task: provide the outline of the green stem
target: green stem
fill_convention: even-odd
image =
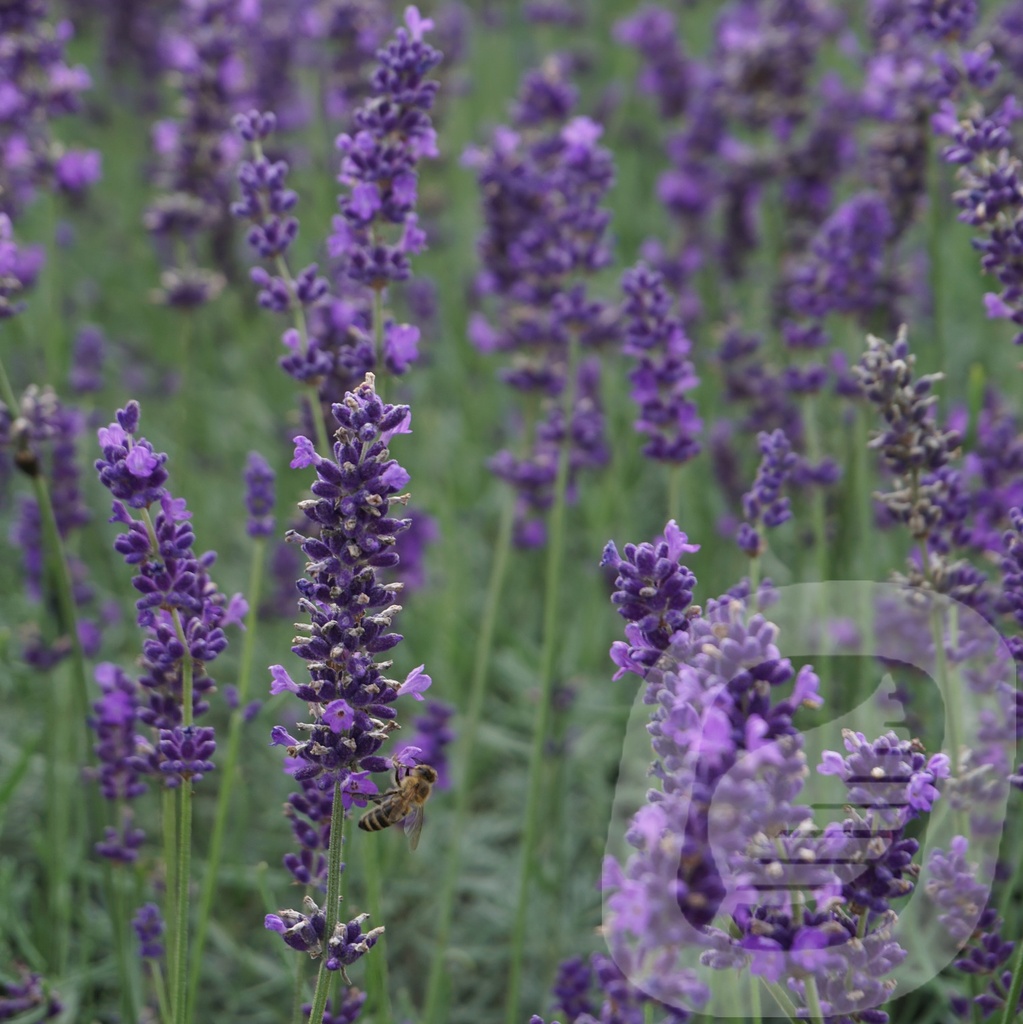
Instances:
[[[517,904],[512,934],[505,1024],[519,1024],[521,985],[529,904],[530,885],[539,830],[540,809],[544,777],[543,754],[550,723],[555,657],[560,636],[558,603],[565,539],[566,505],[571,445],[571,427],[574,404],[576,354],[578,341],[573,331],[570,335],[563,403],[564,442],[560,448],[551,520],[544,597],[543,641],[540,670],[539,692],[528,770],[528,785]]]
[[[70,869],[74,859],[69,853],[69,838],[74,808],[70,802],[81,763],[88,757],[88,687],[85,657],[79,636],[72,578],[49,489],[37,457],[29,445],[25,459],[19,464],[30,478],[41,525],[47,581],[55,593],[61,629],[66,632],[71,646],[70,683],[63,670],[52,676],[56,706],[69,707],[70,714],[58,716],[49,734],[51,745],[47,766],[50,801],[48,812],[47,868],[50,885],[51,934],[54,938],[54,968],[62,974],[67,963],[71,933],[70,922],[75,902],[71,896]],[[0,395],[13,421],[18,418],[20,407],[3,363],[0,359]],[[90,807],[95,813],[95,796],[93,791],[86,805],[85,832],[89,833]],[[71,727],[74,720],[80,724],[78,729]]]
[[[239,666],[237,695],[238,705],[232,713],[228,729],[228,739],[223,771],[224,782],[218,793],[214,823],[199,900],[198,914],[189,975],[189,1019],[193,1019],[204,950],[217,884],[230,805],[240,777],[238,770],[244,721],[244,713],[250,688],[256,636],[258,629],[258,613],[267,540],[261,537],[254,539],[248,593],[249,607]]]
[[[929,207],[927,244],[931,297],[933,305],[933,336],[934,349],[940,356],[942,368],[948,373],[951,369],[942,313],[942,300],[944,292],[941,253],[941,243],[946,227],[943,217],[944,207],[944,192],[942,180],[942,163],[936,146],[931,146],[929,155],[930,171],[927,182]]]
[[[172,992],[175,1021],[179,1024],[186,1024],[189,1019],[188,1006],[188,914],[193,800],[191,781],[185,778],[180,785],[180,790],[176,908],[176,935],[175,976],[172,980]]]
[[[1013,968],[1012,980],[1000,1024],[1011,1024],[1018,1019],[1018,1008],[1021,995],[1023,991],[1023,941],[1018,941]]]
[[[810,1019],[819,1024],[824,1024],[824,1017],[816,984],[816,980],[811,976],[807,976],[804,982],[804,988],[808,1010],[810,1015]]]
[[[509,559],[514,523],[514,498],[509,492],[502,508],[494,557],[491,568],[476,645],[467,714],[461,728],[460,747],[460,761],[462,766],[457,792],[453,826],[449,833],[450,840],[445,859],[445,868],[426,999],[425,1020],[430,1024],[439,1024],[444,982],[444,965],[451,928],[457,882],[460,876],[462,844],[468,814],[472,783],[475,778],[473,758],[483,708],[498,611]]]
[[[671,465],[668,470],[667,476],[668,498],[668,519],[673,520],[680,526],[681,506],[682,467],[678,465]]]
[[[374,1012],[374,1024],[391,1024],[393,1017],[388,978],[386,934],[376,945],[367,963],[367,993],[368,1001]],[[381,858],[375,854],[364,858],[362,873],[366,885],[370,919],[375,924],[379,924],[383,919],[382,909]]]
[[[131,967],[128,931],[126,927],[128,916],[124,889],[115,873],[109,860],[104,857],[104,879],[105,889],[112,899],[113,912],[111,916],[111,923],[118,965],[121,1013],[124,1020],[133,1022],[139,1018],[136,1003],[136,994]],[[161,1018],[165,1023],[168,1019],[165,1013]]]
[[[188,915],[193,806],[191,780],[184,777],[180,786],[177,844],[175,874],[176,879],[175,898],[175,952],[170,987],[175,1024],[186,1024],[188,1018]],[[184,728],[191,727],[193,719],[193,663],[178,610],[174,609],[171,614],[177,636],[185,651],[182,661],[182,713]]]
[[[165,910],[164,914],[167,930],[167,939],[166,948],[168,977],[174,979],[177,975],[177,964],[176,960],[178,952],[177,929],[177,919],[174,904],[178,889],[177,871],[178,867],[178,811],[173,790],[164,788],[162,795],[162,809],[163,855],[165,867]]]
[[[383,354],[383,290],[376,287],[373,291],[372,307],[374,362],[377,369],[377,382],[378,394],[380,394],[380,386],[384,371]]]
[[[789,1019],[793,1024],[797,1024],[800,1019],[798,1010],[792,1002],[784,988],[779,984],[769,982],[761,978],[762,983],[782,1011]]]
[[[823,582],[829,579],[829,555],[826,525],[825,491],[820,485],[811,485],[811,520],[814,537],[814,548],[816,553],[818,578]],[[804,415],[808,456],[815,466],[821,461],[823,450],[821,443],[816,403],[812,397],[808,397],[805,404]]]
[[[156,996],[161,1021],[167,1024],[172,1021],[171,1011],[166,983],[158,962],[153,962],[151,966],[153,986]],[[136,1020],[133,1016],[130,1020]]]
[[[324,948],[311,1010],[308,1019],[308,1024],[322,1024],[330,987],[330,972],[326,970],[327,944],[333,935],[340,918],[342,855],[344,813],[340,781],[336,781],[333,790],[331,821],[328,851],[328,872],[325,914]]]

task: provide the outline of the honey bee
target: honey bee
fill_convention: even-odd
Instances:
[[[418,847],[424,819],[423,807],[438,777],[435,769],[429,765],[421,764],[406,769],[404,775],[399,775],[399,767],[395,767],[395,785],[384,793],[371,798],[380,805],[364,813],[357,824],[365,831],[379,831],[404,820],[404,831],[412,851]]]

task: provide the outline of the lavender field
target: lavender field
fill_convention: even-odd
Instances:
[[[651,1024],[729,1020],[933,1024],[1023,1021],[1023,706],[1016,671],[1023,647],[1023,0],[430,1],[417,8],[376,0],[0,0],[0,1021],[100,1024]]]

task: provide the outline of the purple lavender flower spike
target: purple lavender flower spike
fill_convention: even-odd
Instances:
[[[612,541],[606,545],[600,564],[617,572],[612,599],[620,616],[626,619],[626,642],[617,641],[612,645],[611,658],[619,668],[614,678],[619,679],[627,670],[643,677],[674,644],[684,644],[689,621],[698,610],[691,607],[695,576],[679,560],[684,553],[699,550],[699,545],[690,544],[673,519],[666,525],[663,537],[657,543],[627,544],[621,557]]]
[[[1023,344],[1023,265],[1016,242],[1023,219],[1023,195],[1019,183],[1023,167],[1012,137],[1011,126],[1023,113],[1014,95],[1009,94],[997,108],[986,114],[978,107],[971,108],[960,118],[951,102],[946,102],[933,120],[934,127],[941,134],[951,137],[952,143],[942,152],[946,161],[959,167],[957,176],[961,186],[952,197],[960,212],[959,219],[979,230],[981,236],[973,242],[980,253],[982,271],[994,276],[1001,288],[1000,293],[984,296],[989,318],[1007,319],[1019,329],[1013,339],[1015,344]]]
[[[65,541],[91,521],[90,512],[83,501],[77,455],[78,441],[86,421],[79,410],[63,404],[50,388],[40,389],[33,385],[25,390],[16,409],[8,411],[0,402],[0,417],[14,417],[6,422],[0,418],[0,447],[11,450],[16,467],[29,476],[45,478],[60,538]],[[21,497],[17,505],[17,514],[11,526],[10,540],[22,551],[26,592],[32,601],[58,606],[44,567],[42,518],[35,498]],[[70,633],[59,612],[45,616],[26,628],[23,655],[28,663],[42,670],[50,669],[73,651]],[[70,552],[66,555],[75,606],[83,609],[95,597],[84,562]],[[78,619],[78,637],[86,653],[95,654],[102,636],[97,622],[84,616]]]
[[[329,1001],[323,1017],[323,1024],[354,1024],[366,999],[366,994],[351,986],[345,992],[341,1000]],[[303,1004],[302,1012],[307,1017],[312,1008],[312,1004]]]
[[[640,418],[634,426],[649,438],[642,452],[652,459],[680,464],[696,456],[700,450],[698,435],[702,426],[696,407],[685,395],[700,383],[689,356],[691,345],[679,320],[671,314],[671,303],[661,275],[641,264],[623,275],[622,286],[627,298],[623,312],[626,325],[626,353],[637,359],[638,365],[630,373],[633,399],[640,408]]]
[[[790,502],[788,497],[782,495],[782,489],[791,478],[799,461],[784,431],[779,429],[769,434],[763,432],[758,435],[758,444],[762,457],[752,489],[743,496],[743,510],[748,520],[739,527],[736,538],[739,547],[752,558],[762,555],[767,546],[760,534],[758,527],[775,528],[791,518]]]
[[[891,322],[897,289],[886,267],[886,246],[893,234],[891,216],[883,199],[876,194],[864,193],[846,202],[824,223],[811,243],[809,255],[789,274],[785,302],[794,315],[820,321],[833,312],[856,316],[865,322],[880,312]]]
[[[34,1019],[51,1019],[60,1015],[64,1008],[57,996],[40,974],[18,967],[18,981],[0,981],[0,1020],[14,1019],[22,1016],[30,1011],[43,1011],[43,1017],[34,1016]]]
[[[273,536],[275,529],[274,507],[275,503],[275,473],[263,457],[258,452],[250,452],[247,461],[245,474],[246,492],[246,505],[249,517],[246,528],[249,536],[255,538],[264,538]]]
[[[653,708],[649,730],[656,759],[651,773],[661,782],[635,816],[625,838],[636,849],[624,867],[610,858],[604,868],[605,931],[616,968],[645,993],[679,1010],[701,1008],[710,994],[697,972],[676,962],[680,945],[689,946],[709,966],[733,965],[745,959],[742,947],[712,925],[727,895],[728,911],[742,933],[749,919],[751,937],[757,933],[737,882],[747,879],[751,896],[772,881],[763,874],[766,860],[757,845],[764,835],[788,835],[795,846],[801,845],[797,826],[809,812],[795,803],[806,771],[801,736],[791,720],[799,705],[818,705],[818,681],[809,666],[797,673],[776,647],[777,628],[760,614],[749,615],[737,599],[712,601],[703,615],[697,609],[648,673],[644,702]],[[779,688],[792,682],[791,695],[778,699]],[[660,969],[669,948],[672,967]],[[798,850],[792,849],[792,863],[802,863]]]
[[[44,250],[38,246],[21,246],[14,239],[11,219],[6,213],[0,212],[0,320],[9,318],[21,312],[24,307],[23,294],[32,288],[45,261]]]
[[[677,34],[675,14],[662,7],[647,4],[636,13],[615,24],[614,34],[618,41],[639,51],[645,62],[637,83],[642,91],[655,97],[661,117],[667,119],[681,115],[686,109],[693,84],[693,72],[680,48]]]
[[[139,908],[132,922],[140,944],[140,953],[143,958],[157,960],[162,958],[164,954],[163,936],[165,931],[165,925],[159,907],[152,903],[148,903]]]
[[[18,0],[5,6],[2,16],[3,48],[0,52],[0,80],[4,86],[0,112],[0,150],[5,156],[0,162],[0,212],[16,216],[40,187],[54,187],[78,196],[99,177],[99,154],[94,151],[66,150],[53,135],[50,122],[63,115],[77,113],[81,108],[80,94],[92,85],[85,67],[67,65],[64,50],[73,33],[70,21],[49,22],[46,0]]]
[[[231,171],[239,153],[231,128],[231,117],[244,100],[247,73],[241,55],[244,12],[234,0],[193,0],[181,7],[181,23],[161,40],[163,60],[172,84],[180,96],[180,118],[155,123],[152,142],[157,158],[155,184],[160,193],[147,210],[143,221],[154,240],[164,267],[156,300],[184,310],[201,306],[215,299],[226,283],[225,276],[202,265],[206,259],[221,267],[232,268],[231,223],[228,216]]]
[[[72,352],[72,364],[69,376],[69,383],[71,390],[78,394],[100,391],[103,385],[103,369],[107,354],[107,341],[101,329],[90,324],[81,328],[75,336]]]
[[[136,683],[111,665],[98,676],[106,695],[96,706],[92,724],[100,737],[101,779],[107,797],[124,798],[138,794],[139,775],[152,774],[170,789],[200,778],[214,767],[209,759],[215,748],[213,729],[191,725],[191,719],[208,709],[206,698],[215,688],[206,668],[227,646],[224,626],[238,624],[247,610],[239,594],[228,601],[208,576],[216,554],[194,555],[194,535],[184,500],[173,498],[167,489],[166,454],[156,453],[148,441],[139,436],[140,406],[133,400],[117,412],[117,421],[97,432],[104,456],[95,463],[101,481],[114,496],[112,521],[124,527],[113,546],[137,572],[131,583],[140,596],[136,602],[137,622],[144,632],[140,675]],[[192,707],[186,710],[182,706],[186,657],[191,661]],[[128,731],[137,722],[152,729],[152,739],[136,734],[130,751]],[[109,836],[101,852],[117,855],[117,835]]]
[[[339,180],[350,191],[339,199],[340,216],[334,218],[334,230],[328,241],[328,250],[346,279],[380,291],[390,283],[407,279],[410,273],[408,257],[423,250],[426,241],[414,211],[417,197],[417,164],[423,157],[436,157],[436,136],[429,117],[438,85],[425,77],[441,60],[441,54],[423,40],[423,34],[433,28],[433,21],[421,18],[415,6],[406,9],[406,28],[398,27],[394,39],[377,54],[379,65],[373,76],[373,97],[355,112],[354,133],[338,135],[337,147],[343,155]]]
[[[513,111],[513,127],[497,128],[487,149],[467,151],[465,162],[475,167],[484,205],[485,226],[480,246],[484,269],[477,278],[477,291],[493,298],[496,316],[475,316],[469,334],[480,349],[513,353],[514,363],[500,375],[511,387],[538,395],[542,411],[522,454],[503,450],[490,460],[490,469],[518,491],[515,540],[522,547],[544,543],[546,512],[554,502],[554,487],[562,447],[568,442],[569,493],[574,496],[579,470],[605,465],[608,456],[599,404],[599,364],[585,360],[570,368],[574,349],[595,349],[617,338],[617,314],[604,303],[591,299],[579,278],[605,267],[611,258],[605,235],[610,217],[601,205],[614,176],[610,152],[598,144],[603,128],[588,117],[570,117],[577,93],[567,80],[567,58],[555,56],[524,76]],[[566,430],[565,390],[572,389],[572,413]]]
[[[403,639],[390,628],[401,607],[394,601],[403,584],[381,582],[380,572],[396,567],[395,538],[409,527],[409,520],[393,518],[394,505],[405,505],[408,474],[389,455],[388,445],[395,434],[409,432],[409,407],[384,404],[375,393],[373,376],[368,374],[365,382],[331,410],[339,427],[331,459],[319,456],[305,437],[297,437],[294,467],[316,469],[313,497],[299,504],[304,515],[317,529],[307,537],[290,530],[289,541],[300,545],[307,559],[306,577],[298,581],[299,608],[311,618],[291,650],[307,663],[309,679],[297,682],[281,665],[271,666],[272,693],[291,692],[305,702],[312,720],[299,726],[301,739],[279,726],[272,730],[271,743],[286,748],[285,769],[302,788],[289,797],[286,811],[301,852],[286,855],[285,866],[300,883],[325,888],[334,786],[339,783],[344,809],[364,804],[376,790],[368,775],[393,770],[393,762],[377,753],[396,724],[395,700],[407,693],[419,699],[432,682],[421,664],[402,682],[384,675],[392,662],[380,659]],[[339,927],[338,933],[326,940],[322,915],[283,911],[267,921],[292,947],[326,953],[329,970],[342,970],[374,945],[379,929],[363,934],[360,918]]]
[[[97,743],[94,748],[99,764],[99,776],[101,791],[105,798],[111,800],[130,800],[146,792],[146,787],[132,761],[136,749],[135,734],[137,726],[139,697],[137,684],[118,667],[110,663],[102,663],[96,667],[95,678],[104,694],[93,706],[94,714],[89,723],[97,735]]]
[[[448,724],[455,714],[455,708],[441,701],[429,700],[426,704],[424,713],[411,720],[415,731],[406,743],[401,743],[395,756],[401,761],[403,752],[413,747],[416,751],[413,762],[431,765],[437,772],[436,788],[440,790],[449,789],[451,782],[448,767],[446,747],[455,739],[455,732]]]

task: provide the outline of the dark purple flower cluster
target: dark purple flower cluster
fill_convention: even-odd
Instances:
[[[256,265],[250,275],[259,288],[258,301],[263,308],[292,315],[295,325],[284,332],[281,339],[289,353],[280,360],[282,368],[297,381],[318,387],[333,371],[339,356],[330,345],[339,336],[344,339],[346,368],[362,367],[362,373],[372,367],[373,353],[366,318],[331,294],[327,280],[318,274],[318,266],[313,262],[293,276],[288,263],[288,252],[298,232],[298,220],[291,214],[297,203],[297,194],[285,186],[289,167],[284,160],[272,160],[264,154],[263,143],[275,132],[276,115],[254,111],[234,117],[235,132],[251,147],[253,158],[239,163],[238,178],[242,199],[230,205],[233,216],[252,222],[247,238],[249,245],[274,271]]]
[[[103,385],[103,369],[107,354],[107,341],[101,329],[93,325],[83,325],[76,334],[73,343],[68,383],[72,391],[77,394],[82,394],[101,390]]]
[[[140,907],[133,919],[132,924],[140,944],[140,954],[143,959],[160,960],[164,954],[163,936],[165,931],[165,924],[159,908],[155,903],[148,903]]]
[[[365,383],[332,408],[338,427],[332,460],[318,456],[308,438],[297,436],[293,468],[316,468],[311,498],[299,504],[304,514],[317,528],[317,536],[288,535],[306,553],[308,576],[298,582],[300,608],[311,618],[292,650],[308,664],[309,680],[296,683],[281,665],[271,666],[272,693],[291,692],[307,703],[313,721],[298,725],[305,737],[299,741],[279,725],[272,730],[272,744],[287,747],[286,769],[304,790],[289,797],[289,817],[303,853],[286,857],[286,867],[304,884],[324,885],[334,786],[338,785],[346,808],[375,791],[366,774],[391,770],[392,762],[377,753],[396,723],[395,699],[406,693],[421,699],[431,680],[419,665],[401,685],[384,674],[392,662],[377,660],[403,639],[390,629],[400,606],[393,602],[402,585],[381,583],[378,573],[396,566],[395,537],[410,524],[389,514],[394,504],[404,504],[408,474],[389,456],[388,445],[394,434],[409,432],[409,407],[384,404],[375,393],[371,374]],[[323,935],[316,932],[317,912],[289,919],[275,916],[266,926],[281,932],[295,948],[322,948]],[[334,970],[352,961],[327,951]],[[344,948],[366,945],[356,934]]]
[[[999,601],[999,610],[1012,616],[1017,626],[1023,627],[1023,508],[1012,508],[1009,514],[1011,528],[1005,532],[1003,540],[1004,552],[1001,564],[1002,574],[1002,591]],[[1016,662],[1023,664],[1023,636],[1015,635],[1007,638],[1006,642]]]
[[[249,452],[245,472],[247,520],[246,529],[249,536],[255,538],[265,538],[273,536],[275,531],[274,507],[275,503],[275,472],[258,452]]]
[[[46,0],[12,0],[0,13],[0,32],[3,42],[0,52],[0,211],[13,214],[28,203],[38,187],[54,187],[73,196],[80,195],[100,177],[100,157],[99,152],[64,148],[51,134],[51,120],[80,110],[80,94],[92,85],[85,67],[67,65],[64,50],[73,33],[70,21],[49,22]]]
[[[160,194],[147,209],[144,220],[165,266],[157,298],[167,304],[187,310],[215,299],[225,284],[223,275],[202,265],[211,258],[219,266],[231,265],[229,206],[231,172],[240,152],[230,128],[232,116],[245,99],[247,73],[241,53],[244,11],[238,0],[190,0],[181,7],[181,23],[162,40],[162,54],[170,84],[180,98],[180,118],[156,122],[151,139],[157,160],[155,184]]]
[[[323,1018],[323,1024],[352,1024],[358,1018],[367,995],[354,987],[349,987],[339,1000],[332,1001],[328,1000],[327,1006]],[[312,1004],[303,1004],[302,1011],[306,1018],[312,1009]]]
[[[393,27],[393,16],[389,6],[374,0],[318,0],[309,11],[305,34],[320,43],[325,62],[321,85],[323,110],[332,122],[346,122],[351,119],[353,109],[369,95],[368,71],[379,49],[385,42]]]
[[[553,988],[554,1006],[564,1024],[594,1024],[599,1021],[608,1024],[643,1024],[647,1007],[652,1001],[648,995],[632,986],[612,959],[605,955],[594,952],[587,961],[580,957],[572,957],[559,965]],[[663,1024],[683,1024],[691,1018],[689,1013],[671,1008],[659,1008],[668,1010],[662,1019]],[[543,1021],[535,1015],[530,1022]]]
[[[79,409],[63,405],[52,390],[30,386],[22,396],[14,419],[0,427],[0,446],[11,449],[16,466],[30,477],[41,477],[45,480],[60,537],[65,540],[88,523],[91,517],[82,495],[76,445],[86,423]],[[58,601],[45,571],[43,532],[39,506],[35,498],[21,497],[9,539],[22,553],[26,591],[32,600],[58,610],[52,621],[49,615],[27,630],[23,655],[28,663],[40,669],[49,669],[72,652],[69,624],[61,621]],[[74,602],[78,608],[87,607],[94,595],[84,563],[71,552],[65,552]],[[100,627],[94,620],[83,618],[77,622],[78,637],[87,655],[96,654],[101,638]]]
[[[758,436],[758,446],[762,456],[752,489],[743,496],[743,511],[748,520],[739,527],[736,537],[739,548],[752,558],[762,555],[767,545],[759,532],[759,527],[775,528],[791,518],[790,500],[780,492],[792,477],[799,461],[798,457],[791,449],[791,444],[784,431],[778,429],[771,433],[761,432]]]
[[[650,257],[674,287],[695,303],[691,288],[694,272],[717,263],[728,278],[740,278],[760,238],[759,212],[767,184],[778,178],[784,205],[784,244],[803,241],[807,228],[819,223],[829,206],[833,183],[849,163],[850,123],[858,113],[835,77],[816,82],[819,50],[842,28],[843,20],[835,4],[802,0],[774,0],[761,4],[739,3],[725,5],[716,19],[710,53],[702,59],[684,57],[675,34],[675,14],[659,7],[647,7],[617,25],[617,38],[639,50],[645,60],[639,84],[644,91],[654,92],[663,115],[684,118],[682,129],[668,137],[665,148],[670,167],[658,180],[658,197],[670,215],[681,223],[682,250]],[[822,109],[814,111],[820,95],[826,97]]]
[[[630,373],[633,399],[640,408],[640,417],[634,428],[650,437],[642,452],[650,458],[680,464],[696,456],[700,450],[698,437],[702,424],[695,405],[686,396],[699,382],[689,355],[691,344],[680,322],[671,312],[671,300],[665,287],[662,275],[641,263],[623,275],[622,284],[626,297],[623,313],[626,327],[625,352],[638,360],[638,364]]]
[[[19,245],[14,239],[12,223],[7,213],[0,212],[0,320],[17,315],[25,307],[21,296],[34,285],[45,259],[43,247]]]
[[[42,1020],[57,1017],[62,1013],[64,1008],[59,999],[51,990],[40,974],[21,968],[18,972],[20,980],[7,982],[0,980],[0,1020],[9,1020],[22,1017],[31,1011],[36,1011],[31,1019]],[[42,1017],[37,1016],[40,1010],[44,1011]]]
[[[238,175],[242,198],[231,206],[233,215],[251,222],[248,243],[271,268],[255,267],[251,276],[260,288],[258,302],[267,309],[292,315],[295,324],[281,336],[288,353],[281,361],[282,368],[295,379],[318,388],[327,402],[356,386],[366,374],[382,365],[393,374],[403,374],[418,357],[419,328],[389,319],[377,325],[371,299],[392,282],[406,280],[410,274],[409,257],[425,248],[426,235],[419,227],[415,210],[418,186],[417,165],[422,158],[437,156],[434,132],[429,116],[438,83],[424,78],[441,58],[422,38],[433,24],[411,6],[406,13],[407,28],[399,28],[393,40],[378,53],[371,93],[355,113],[355,134],[338,136],[338,145],[344,155],[339,179],[350,191],[339,199],[341,211],[326,245],[335,262],[336,288],[332,288],[313,263],[293,274],[286,258],[299,226],[293,215],[298,196],[286,186],[288,163],[266,157],[262,144],[275,131],[276,115],[252,111],[235,119],[235,129],[252,150],[253,159],[241,163]],[[379,334],[380,352],[373,335]]]
[[[497,312],[492,321],[479,312],[470,319],[470,339],[483,352],[512,352],[513,364],[500,375],[509,386],[538,396],[541,410],[523,447],[528,455],[502,451],[490,461],[491,469],[518,491],[516,542],[522,546],[541,546],[546,538],[545,511],[552,505],[559,462],[566,444],[571,489],[580,469],[603,466],[608,458],[599,399],[599,363],[576,359],[577,350],[599,347],[617,337],[616,314],[605,304],[589,297],[578,277],[602,269],[611,259],[605,236],[610,215],[601,205],[614,177],[610,153],[598,144],[603,128],[587,117],[571,117],[577,94],[566,78],[568,60],[557,55],[524,76],[513,110],[513,127],[498,127],[487,150],[471,150],[464,160],[477,170],[485,225],[479,248],[484,269],[476,280],[479,293],[493,297]]]
[[[819,323],[832,313],[855,316],[862,322],[868,322],[880,315],[891,321],[897,286],[891,278],[886,260],[887,246],[892,236],[893,228],[887,205],[879,194],[865,193],[854,197],[839,207],[821,227],[811,243],[807,257],[790,272],[786,285],[785,303],[792,315]]]
[[[346,968],[367,953],[376,943],[385,930],[382,926],[368,931],[363,931],[362,925],[368,918],[369,914],[361,914],[347,923],[339,922],[333,934],[324,946],[326,919],[325,914],[309,896],[304,901],[306,913],[290,910],[282,910],[277,914],[266,915],[264,923],[266,929],[280,934],[286,944],[297,951],[326,956],[325,967],[329,970],[342,972],[342,977],[350,984],[347,977]]]
[[[425,550],[439,538],[439,528],[435,518],[418,509],[407,509],[407,515],[410,521],[409,529],[398,535],[396,549],[399,556],[399,562],[394,576],[404,584],[406,594],[423,588],[427,582],[425,559]]]
[[[600,564],[615,571],[613,602],[618,612],[627,622],[625,629],[627,642],[617,641],[611,647],[611,658],[618,667],[616,680],[629,671],[643,678],[676,643],[684,642],[689,621],[698,610],[691,607],[695,576],[679,560],[683,554],[699,550],[699,545],[690,544],[685,534],[672,519],[666,526],[663,537],[654,543],[626,544],[623,559],[612,541],[606,545]]]
[[[390,762],[375,755],[389,730],[383,723],[396,717],[390,705],[401,692],[418,692],[428,678],[414,671],[402,686],[384,676],[375,658],[398,644],[402,637],[388,630],[399,609],[392,601],[401,584],[380,585],[376,573],[396,564],[395,535],[407,527],[407,521],[388,516],[391,505],[400,501],[409,475],[389,456],[387,446],[393,434],[408,432],[409,407],[386,405],[376,396],[371,375],[363,385],[332,408],[339,427],[332,460],[319,456],[307,438],[297,437],[293,468],[315,467],[318,479],[312,486],[313,498],[299,505],[306,517],[320,528],[317,538],[290,533],[291,541],[302,545],[312,577],[299,580],[300,606],[311,618],[308,637],[297,641],[293,651],[308,662],[311,679],[306,683],[295,683],[281,666],[273,666],[273,694],[287,690],[319,708],[309,739],[300,743],[277,734],[274,741],[289,746],[289,756],[300,758],[303,767],[293,773],[297,779],[319,779],[322,788],[345,782],[357,771],[388,771]]]
[[[853,815],[825,828],[821,841],[841,886],[841,894],[851,915],[867,915],[868,921],[891,910],[891,901],[911,894],[917,869],[912,861],[920,846],[916,839],[905,836],[907,825],[915,818],[930,812],[939,795],[937,784],[950,776],[950,763],[947,754],[926,755],[919,741],[900,740],[894,733],[887,733],[871,743],[863,734],[844,729],[843,740],[848,756],[825,750],[817,770],[820,774],[840,777],[848,790],[846,801]],[[871,840],[883,835],[884,845],[878,852],[879,844]]]
[[[1009,522],[1009,513],[1012,508],[1023,505],[1023,436],[1017,416],[1008,408],[995,389],[987,388],[982,407],[977,411],[972,447],[964,453],[962,478],[968,497],[969,510],[956,536],[957,543],[985,552],[1001,553],[1004,532]],[[952,411],[948,425],[964,434],[969,422],[966,409]]]
[[[893,343],[869,335],[867,351],[854,371],[866,398],[879,412],[885,424],[884,428],[871,433],[870,447],[878,451],[894,477],[892,490],[880,495],[881,501],[896,521],[907,524],[911,534],[917,540],[924,539],[947,520],[941,499],[947,492],[947,482],[941,473],[959,447],[960,437],[956,430],[942,430],[931,411],[938,397],[932,393],[933,384],[942,379],[942,373],[914,377],[915,356],[910,353],[904,325]]]
[[[214,745],[212,729],[192,726],[192,719],[206,711],[214,683],[206,668],[227,646],[224,626],[240,622],[247,608],[240,594],[227,601],[208,574],[216,557],[213,551],[197,557],[193,552],[194,537],[184,499],[174,499],[166,488],[166,454],[154,452],[150,442],[136,435],[140,416],[140,406],[134,400],[117,412],[117,421],[97,432],[104,456],[95,463],[99,478],[114,496],[112,520],[125,527],[113,546],[136,571],[132,583],[137,593],[137,622],[144,632],[141,672],[133,694],[126,693],[124,674],[108,675],[105,697],[94,706],[93,726],[100,736],[101,780],[119,798],[127,798],[137,788],[134,773],[156,775],[169,788],[209,772]],[[155,732],[153,742],[136,735],[134,755],[125,755],[129,720],[149,726]]]
[[[354,113],[354,133],[341,133],[336,141],[342,157],[339,181],[350,189],[348,194],[339,198],[340,215],[334,218],[328,249],[343,277],[379,292],[393,282],[406,280],[410,276],[409,257],[423,250],[426,240],[415,212],[418,182],[417,165],[423,157],[437,157],[436,136],[429,116],[439,84],[425,78],[439,62],[442,55],[423,40],[424,33],[433,28],[433,22],[421,17],[416,7],[409,6],[405,15],[407,29],[399,26],[393,39],[377,55],[379,63],[373,77],[373,96]]]
[[[957,175],[961,188],[952,196],[960,212],[960,220],[980,230],[981,236],[973,242],[981,254],[981,269],[995,277],[1001,287],[1001,292],[984,295],[988,317],[1009,319],[1019,329],[1012,341],[1023,345],[1023,252],[1018,241],[1023,224],[1023,185],[1021,181],[1021,163],[1010,128],[1023,112],[1014,95],[1010,95],[996,108],[986,115],[980,107],[973,107],[960,119],[952,102],[947,100],[934,120],[935,130],[953,140],[943,153],[946,161],[960,168]]]
[[[400,761],[428,764],[437,771],[436,789],[448,789],[451,784],[447,755],[447,747],[455,738],[455,733],[449,724],[455,713],[455,707],[438,700],[427,700],[423,713],[412,719],[414,732],[408,741],[399,745],[396,755]]]
[[[910,0],[910,5],[917,20],[916,29],[935,39],[953,41],[964,40],[969,37],[976,25],[979,17],[979,6],[976,0]]]
[[[645,61],[637,81],[641,91],[654,97],[662,118],[677,117],[686,110],[692,85],[692,71],[682,50],[677,34],[676,17],[672,12],[660,7],[649,5],[617,23],[614,30],[616,40],[637,50]]]

